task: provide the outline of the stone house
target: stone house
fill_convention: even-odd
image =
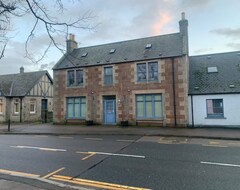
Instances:
[[[182,18],[179,22],[180,31],[176,33],[119,42],[87,47],[82,47],[78,48],[74,35],[70,35],[67,41],[67,52],[58,62],[53,68],[54,76],[54,123],[81,123],[88,120],[98,124],[116,124],[125,123],[137,125],[178,126],[186,126],[188,122],[188,23],[183,12]]]
[[[222,53],[203,55],[194,56],[190,56],[189,60],[190,64],[189,68],[190,72],[189,77],[189,124],[194,127],[209,126],[221,126],[240,127],[240,110],[239,112],[240,104],[240,51],[237,52],[232,52]]]
[[[47,71],[29,72],[25,73],[23,67],[20,68],[20,73],[16,74],[0,75],[0,122],[6,122],[10,120],[12,122],[22,122],[45,121],[49,118],[46,117],[51,114],[53,110],[53,81],[51,77]]]

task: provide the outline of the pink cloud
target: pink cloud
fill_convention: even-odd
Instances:
[[[153,24],[152,23],[151,31],[151,35],[158,35],[162,33],[163,29],[166,25],[167,24],[170,22],[171,18],[169,14],[165,12],[161,12],[157,17],[157,18]]]

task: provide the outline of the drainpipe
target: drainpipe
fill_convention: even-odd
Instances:
[[[20,97],[20,123],[22,123],[22,97]]]
[[[170,59],[172,60],[172,81],[173,95],[173,107],[174,111],[173,109],[174,113],[174,126],[177,126],[176,111],[176,98],[175,94],[176,96],[175,92],[176,94],[175,89],[175,75],[174,62],[174,58]]]
[[[193,101],[193,96],[191,94],[191,107],[192,121],[192,127],[194,127],[194,114]]]

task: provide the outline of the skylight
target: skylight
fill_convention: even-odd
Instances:
[[[82,57],[86,57],[88,54],[89,53],[84,53],[80,56]]]
[[[151,45],[150,43],[145,46],[146,49],[150,49],[152,47],[152,43]]]
[[[111,54],[115,53],[116,49],[112,49],[108,52]]]
[[[218,71],[217,67],[208,67],[207,70],[208,73],[217,73]]]

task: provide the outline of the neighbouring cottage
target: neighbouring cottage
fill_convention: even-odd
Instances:
[[[184,12],[179,23],[180,32],[169,34],[132,40],[87,47],[78,48],[74,35],[70,35],[67,41],[67,52],[58,62],[53,68],[54,78],[54,123],[81,123],[89,120],[99,124],[114,124],[127,123],[137,125],[178,126],[187,126],[188,122],[188,22],[185,18]]]
[[[51,77],[47,71],[28,72],[24,72],[24,68],[22,66],[20,69],[20,73],[16,74],[0,75],[0,122],[6,122],[10,120],[12,122],[21,122],[44,121],[51,120],[51,117],[53,109],[53,81]]]
[[[194,56],[190,56],[190,60],[189,87],[189,124],[196,127],[203,126],[221,126],[240,127],[240,51],[236,52],[231,52],[214,54]]]

